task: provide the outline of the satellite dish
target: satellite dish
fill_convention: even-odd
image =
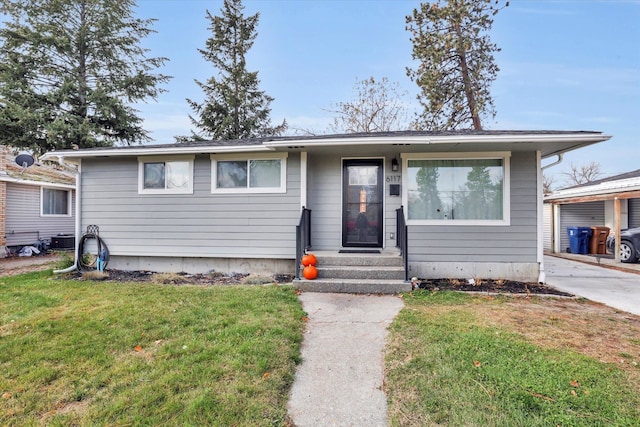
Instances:
[[[15,158],[15,162],[20,166],[24,168],[26,168],[33,165],[35,160],[33,156],[29,154],[20,154]]]

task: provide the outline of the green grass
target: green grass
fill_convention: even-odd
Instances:
[[[0,279],[0,425],[172,425],[253,426],[282,425],[286,419],[286,403],[299,357],[304,313],[291,287],[211,286],[207,287],[57,280],[45,272]]]
[[[637,426],[640,419],[640,391],[623,371],[614,365],[602,363],[573,351],[547,349],[537,346],[505,328],[488,326],[475,314],[478,304],[502,304],[500,297],[494,300],[448,292],[433,293],[417,292],[404,298],[406,305],[390,328],[390,341],[386,358],[387,371],[386,388],[389,400],[390,424],[394,426],[602,426]]]

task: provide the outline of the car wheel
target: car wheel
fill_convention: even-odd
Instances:
[[[628,241],[622,241],[620,247],[620,256],[621,262],[626,263],[632,263],[637,261],[636,251],[632,243]]]

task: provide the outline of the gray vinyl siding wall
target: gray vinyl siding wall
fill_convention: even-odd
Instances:
[[[537,182],[536,153],[513,153],[511,159],[511,226],[505,226],[415,226],[409,226],[409,246],[410,262],[537,262]],[[312,210],[312,246],[314,250],[335,250],[341,247],[341,237],[342,187],[341,178],[343,157],[348,158],[350,156],[310,154],[308,162],[309,178],[309,206]],[[389,196],[389,183],[385,183],[385,247],[394,247],[397,241],[389,239],[390,233],[395,233],[396,229],[395,210],[402,205],[401,197]],[[385,156],[385,176],[399,176],[402,172],[391,172],[390,164],[392,156],[388,152]]]
[[[341,217],[342,213],[342,189],[341,184],[342,170],[341,157],[337,155],[329,155],[309,154],[308,159],[308,196],[309,206],[312,211],[312,234],[311,241],[313,250],[335,250],[341,247],[342,237]]]
[[[287,160],[287,192],[278,194],[211,194],[211,161],[208,155],[197,155],[194,162],[194,194],[138,195],[138,161],[136,157],[121,159],[85,159],[82,163],[82,229],[86,230],[87,224],[99,225],[100,235],[108,246],[112,255],[244,258],[295,258],[295,228],[300,218],[300,163],[298,154],[290,154]]]
[[[456,262],[533,263],[537,262],[537,168],[535,152],[524,153],[514,152],[511,156],[510,165],[511,187],[510,195],[511,207],[511,220],[509,226],[471,226],[441,225],[410,225],[408,233],[409,252],[409,262]]]
[[[604,201],[589,202],[570,204],[560,206],[560,250],[564,252],[570,247],[567,227],[575,226],[580,227],[605,226],[605,212]]]
[[[70,216],[41,216],[41,186],[25,185],[7,182],[7,191],[6,222],[5,229],[7,246],[15,246],[33,244],[39,239],[48,239],[59,234],[74,234],[75,215],[75,192],[71,189],[72,207]]]
[[[633,199],[628,199],[628,224],[629,228],[633,228],[640,227],[640,198]]]

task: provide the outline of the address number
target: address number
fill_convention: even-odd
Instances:
[[[401,183],[401,176],[399,175],[394,175],[390,176],[387,176],[386,178],[386,182],[389,183]]]

